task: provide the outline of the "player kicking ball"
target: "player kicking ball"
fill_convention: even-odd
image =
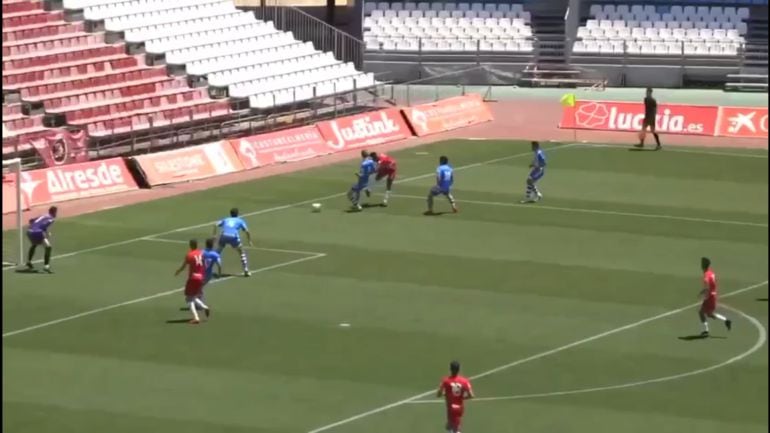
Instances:
[[[700,292],[700,296],[704,299],[699,311],[699,317],[703,326],[702,337],[709,337],[709,327],[707,318],[715,319],[723,321],[728,331],[732,329],[732,321],[723,315],[716,313],[717,301],[717,286],[715,274],[711,267],[711,262],[709,258],[703,257],[701,260],[701,267],[704,273],[703,278],[703,288]]]
[[[185,299],[193,316],[189,323],[194,324],[200,323],[200,319],[197,310],[197,306],[203,309],[208,318],[210,315],[210,309],[201,299],[203,287],[205,282],[205,274],[206,272],[203,251],[199,249],[197,240],[193,239],[189,243],[190,250],[186,255],[180,267],[175,274],[177,276],[187,268],[189,272],[184,290]]]
[[[444,195],[448,200],[454,213],[458,213],[456,202],[451,192],[454,180],[453,173],[453,169],[446,156],[440,156],[439,161],[439,165],[436,171],[437,175],[436,180],[436,184],[430,190],[427,199],[428,210],[425,213],[425,215],[435,215],[434,210],[434,198],[439,195]]]
[[[443,378],[437,392],[437,398],[444,398],[446,403],[447,415],[446,431],[449,433],[461,433],[461,423],[464,412],[464,408],[465,400],[474,398],[472,387],[469,379],[460,375],[460,364],[457,360],[450,363],[450,375]]]
[[[376,164],[376,168],[375,183],[380,182],[384,177],[386,180],[386,189],[384,198],[382,204],[383,206],[387,206],[391,193],[393,184],[396,177],[397,169],[396,160],[385,154],[379,154],[373,152],[369,155]],[[370,196],[370,192],[367,187],[366,192],[368,198]]]
[[[357,179],[356,183],[352,185],[347,195],[352,205],[352,209],[356,211],[361,211],[363,208],[360,203],[361,195],[361,191],[369,191],[369,181],[371,176],[375,171],[376,166],[374,161],[366,150],[361,151],[362,159],[359,170],[355,175]]]
[[[44,272],[51,273],[50,263],[52,252],[51,235],[49,231],[50,226],[54,223],[59,209],[55,206],[51,206],[47,214],[29,220],[29,226],[26,233],[27,237],[31,244],[28,251],[26,267],[30,271],[34,270],[33,260],[36,250],[39,245],[44,245]]]
[[[537,182],[544,177],[546,164],[546,158],[544,152],[537,141],[531,141],[531,148],[534,154],[533,159],[530,165],[530,171],[526,181],[526,187],[525,198],[519,202],[521,203],[534,203],[542,199],[543,196],[537,187]]]
[[[225,247],[229,246],[237,250],[239,254],[243,270],[243,274],[247,277],[251,275],[248,266],[248,259],[241,241],[240,234],[242,232],[246,233],[248,246],[252,245],[252,239],[246,223],[239,215],[239,210],[233,207],[230,211],[230,216],[222,219],[214,226],[214,237],[221,230],[219,237],[218,247],[216,252],[221,255]]]

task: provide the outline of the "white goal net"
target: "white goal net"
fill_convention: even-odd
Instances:
[[[3,241],[2,251],[3,261],[3,267],[22,265],[24,252],[23,214],[24,206],[22,201],[21,188],[18,180],[21,174],[21,159],[12,159],[10,160],[3,160],[3,170],[2,174],[3,186],[2,192],[3,206],[3,231],[2,235]]]

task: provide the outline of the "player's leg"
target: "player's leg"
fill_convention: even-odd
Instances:
[[[28,250],[26,267],[29,269],[34,269],[33,261],[36,250],[38,245],[42,243],[43,238],[41,233],[37,233],[27,232],[27,237],[30,243],[30,246]]]
[[[713,312],[708,316],[713,319],[722,321],[725,325],[728,330],[731,330],[732,326],[732,322],[730,319],[723,315],[715,312]]]
[[[427,211],[428,215],[433,213],[434,205],[434,200],[435,196],[439,195],[440,191],[438,187],[437,186],[433,186],[429,191],[427,198],[427,207],[428,207]]]
[[[216,249],[217,253],[221,255],[228,242],[225,236],[224,235],[220,235],[217,243],[217,247]]]
[[[658,133],[656,131],[656,127],[654,122],[651,122],[649,126],[650,131],[652,134],[655,140],[656,144],[656,150],[658,150],[662,148],[659,137]]]
[[[43,239],[44,249],[44,271],[50,273],[52,272],[50,268],[50,264],[52,253],[52,246],[48,238]]]
[[[200,322],[200,318],[197,309],[195,299],[195,295],[190,293],[192,293],[191,288],[191,283],[189,280],[185,290],[186,294],[185,299],[191,313],[192,313],[193,317],[190,321],[191,324],[196,324]]]
[[[705,313],[704,308],[703,306],[699,309],[698,316],[699,314],[699,319],[702,325],[702,330],[701,335],[706,336],[709,334],[709,326],[708,324],[706,312]]]
[[[542,170],[538,170],[531,172],[530,176],[532,187],[534,194],[533,198],[536,202],[542,199],[542,195],[537,186],[537,184],[544,175],[544,170],[540,169]]]
[[[353,207],[361,211],[360,200],[361,190],[366,188],[368,186],[360,183],[352,186],[348,194],[348,197]]]
[[[444,194],[447,198],[449,202],[453,212],[456,213],[458,212],[458,207],[457,209],[456,201],[453,195],[450,190],[448,190],[444,192]]]
[[[645,139],[646,139],[648,123],[647,119],[643,119],[643,124],[638,134],[639,139],[639,143],[635,146],[642,149],[644,147]]]
[[[392,188],[395,178],[395,172],[391,173],[390,173],[386,179],[386,190],[384,195],[383,204],[387,205],[391,194]]]
[[[210,308],[203,302],[202,297],[202,293],[201,291],[201,295],[193,298],[193,301],[195,305],[203,309],[206,316],[207,317],[211,316],[210,315]]]
[[[248,259],[245,248],[240,244],[240,241],[237,241],[237,245],[235,247],[239,254],[243,272],[246,277],[251,275],[248,264]]]

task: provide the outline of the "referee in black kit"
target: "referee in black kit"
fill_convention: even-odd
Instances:
[[[653,91],[652,88],[646,88],[646,95],[644,99],[644,113],[645,113],[641,130],[639,134],[640,143],[635,147],[643,149],[648,127],[654,137],[656,144],[655,150],[659,150],[662,148],[659,137],[656,131],[657,102],[652,95]]]

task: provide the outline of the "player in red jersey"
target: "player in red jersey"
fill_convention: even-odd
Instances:
[[[205,266],[203,252],[198,246],[198,241],[194,239],[189,241],[190,250],[186,255],[182,264],[175,274],[178,276],[187,267],[189,271],[187,280],[184,289],[185,299],[193,315],[193,319],[189,323],[197,325],[200,321],[196,305],[203,309],[207,317],[210,315],[210,309],[201,299],[202,291],[205,281]]]
[[[464,411],[464,406],[465,400],[474,398],[472,387],[469,379],[460,375],[460,363],[457,361],[452,361],[450,365],[450,375],[443,378],[437,392],[437,397],[445,399],[447,411],[447,420],[446,429],[448,433],[460,433],[461,422]]]
[[[711,262],[709,258],[703,257],[701,260],[701,267],[704,273],[703,278],[703,288],[699,295],[704,299],[699,310],[699,317],[703,325],[703,330],[700,336],[707,337],[709,334],[709,328],[707,318],[716,319],[723,321],[728,330],[731,330],[732,324],[731,320],[724,316],[715,312],[717,304],[717,284],[715,274],[711,267]]]
[[[385,196],[382,203],[386,207],[392,190],[392,186],[396,177],[397,171],[397,164],[395,159],[385,154],[379,154],[373,152],[369,155],[377,165],[377,170],[375,180],[375,182],[378,182],[384,178],[386,179],[386,187]],[[369,194],[368,189],[366,194]]]

